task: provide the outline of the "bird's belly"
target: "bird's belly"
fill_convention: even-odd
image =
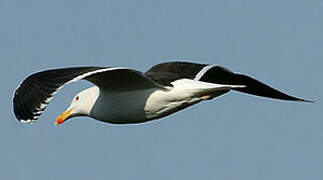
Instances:
[[[106,92],[101,93],[91,112],[90,111],[90,116],[98,120],[114,124],[122,124],[139,123],[144,122],[148,120],[145,115],[144,108],[146,104],[147,99],[156,89],[147,89],[139,91],[115,92]]]
[[[217,87],[212,84],[189,80],[179,81],[173,83],[174,87],[167,90],[157,88],[153,88],[142,90],[119,92],[100,92],[99,98],[90,112],[90,116],[101,121],[116,124],[139,123],[163,117],[183,109],[206,99],[211,99],[218,95]]]
[[[186,108],[187,107],[197,103],[205,99],[199,97],[195,97],[192,93],[185,91],[164,91],[160,90],[153,93],[152,93],[150,97],[148,99],[145,108],[145,116],[149,119],[155,119],[163,117],[171,114],[178,111]]]
[[[157,90],[152,93],[147,100],[145,108],[145,114],[148,119],[154,119],[163,117],[178,111],[186,108],[201,101],[211,99],[224,93],[228,92],[229,90],[222,87],[216,84],[209,83],[187,79],[183,79],[181,80],[177,80],[172,83],[173,87],[167,91],[161,90]]]

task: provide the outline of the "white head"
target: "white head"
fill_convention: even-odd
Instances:
[[[77,94],[73,99],[71,103],[69,108],[64,112],[59,115],[56,120],[55,124],[57,125],[61,124],[67,120],[68,119],[78,116],[89,116],[92,109],[99,95],[99,89],[97,86],[93,86],[93,87],[86,89]]]

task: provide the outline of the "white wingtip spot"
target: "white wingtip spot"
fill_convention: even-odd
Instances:
[[[32,124],[36,123],[36,120],[26,119],[28,120],[20,120],[20,122],[27,124]]]

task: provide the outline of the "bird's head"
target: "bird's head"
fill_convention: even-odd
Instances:
[[[69,107],[69,108],[58,116],[55,123],[56,125],[60,125],[61,124],[67,120],[78,116],[89,116],[92,109],[99,95],[99,88],[96,86],[89,88],[82,91],[75,96],[72,101]]]

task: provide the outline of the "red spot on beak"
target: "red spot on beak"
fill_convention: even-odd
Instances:
[[[59,125],[61,124],[66,120],[70,118],[72,114],[73,108],[70,109],[62,113],[56,118],[55,125]]]
[[[55,124],[58,125],[62,124],[64,121],[64,119],[60,118],[56,120]]]

